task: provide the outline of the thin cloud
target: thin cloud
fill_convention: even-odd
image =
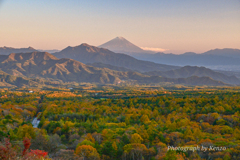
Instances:
[[[169,50],[167,49],[159,48],[145,47],[140,47],[141,49],[150,51],[159,52],[163,52]]]

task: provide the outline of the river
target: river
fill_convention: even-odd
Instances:
[[[33,127],[36,128],[38,127],[38,125],[40,122],[37,117],[35,117],[32,122]]]

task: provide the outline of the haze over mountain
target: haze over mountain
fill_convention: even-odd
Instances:
[[[194,76],[203,77],[209,77],[215,80],[225,82],[223,83],[236,84],[240,84],[240,80],[235,76],[228,76],[222,73],[216,72],[210,69],[204,67],[190,66],[184,66],[186,67],[182,67],[182,68],[169,71],[162,72],[158,71],[143,73],[152,76],[160,76],[170,78],[186,78]]]
[[[214,69],[219,70],[227,70],[240,71],[240,67],[236,67],[240,64],[240,50],[238,49],[224,48],[226,49],[217,49],[211,50],[201,54],[197,54],[193,52],[187,52],[183,54],[179,55],[174,54],[170,53],[168,54],[161,52],[156,53],[152,52],[151,53],[153,54],[148,54],[151,52],[148,52],[135,45],[124,38],[122,37],[118,37],[110,41],[99,46],[100,47],[106,48],[110,50],[115,52],[127,54],[137,59],[142,60],[149,61],[157,63],[171,65],[184,66],[188,65],[195,66],[203,66]],[[223,67],[226,66],[227,64],[227,67]]]
[[[236,77],[233,73],[231,74],[227,72],[222,73],[203,67],[191,66],[186,66],[178,69],[167,71],[154,71],[142,73],[145,75],[154,76],[159,76],[167,78],[173,78],[177,79],[181,78],[185,78],[189,79],[191,77],[200,77],[200,78],[204,77],[208,77],[212,79],[217,81],[221,81],[225,83],[230,84],[239,85],[240,83],[240,79]],[[101,63],[91,63],[93,64],[88,64],[99,68],[108,68],[112,70],[121,71],[130,71],[129,69],[122,67],[118,67]],[[229,76],[225,74],[230,74]]]
[[[0,55],[8,55],[12,53],[27,53],[37,51],[36,49],[35,51],[35,49],[31,47],[25,48],[15,48],[9,47],[3,46],[5,47],[0,47]]]
[[[152,84],[161,82],[177,84],[191,85],[193,86],[198,85],[215,86],[226,86],[230,84],[224,83],[220,81],[215,80],[209,77],[203,77],[193,76],[185,78],[169,78],[157,76],[151,76],[149,77],[143,78],[138,80],[139,83]]]
[[[85,43],[78,46],[72,47],[68,47],[59,52],[54,53],[53,55],[59,58],[70,58],[81,62],[86,64],[89,63],[102,62],[100,63],[108,64],[119,67],[124,67],[134,71],[144,72],[151,71],[155,71],[159,70],[161,71],[165,71],[178,68],[180,68],[176,66],[164,65],[146,61],[140,60],[138,60],[128,55],[119,53],[115,53],[107,49],[95,47]]]
[[[50,84],[48,81],[69,82],[74,82],[79,83],[84,82],[105,84],[108,83],[116,84],[117,83],[132,81],[135,83],[142,83],[146,84],[163,83],[181,84],[190,85],[227,85],[229,84],[214,80],[209,77],[200,77],[194,76],[186,78],[170,78],[155,76],[144,75],[140,73],[131,71],[125,72],[116,71],[105,68],[98,68],[87,65],[72,59],[63,58],[59,59],[49,53],[41,52],[34,52],[30,53],[13,53],[9,55],[0,55],[0,69],[8,74],[13,76],[13,81],[10,83],[16,84],[24,82],[24,84],[32,83],[36,85],[41,83],[43,84],[47,82]],[[43,83],[42,80],[47,81]],[[5,79],[1,81],[6,81]]]
[[[44,52],[53,53],[61,51],[56,49],[48,50],[36,49],[40,52]]]
[[[100,62],[97,62],[93,63],[87,63],[87,65],[89,65],[99,68],[107,68],[112,70],[121,71],[125,71],[123,72],[128,71],[133,71],[133,70],[123,67],[119,67],[108,64],[105,64]]]
[[[135,45],[124,38],[122,37],[117,37],[97,47],[104,48],[105,48],[117,53],[123,53],[127,54],[132,53],[147,53],[150,51],[146,51]]]
[[[213,55],[220,56],[229,57],[236,58],[240,58],[240,50],[238,49],[224,48],[226,49],[216,49],[210,50],[201,54],[206,55]]]
[[[236,70],[240,71],[240,50],[238,49],[214,49],[216,50],[211,50],[201,54],[197,54],[193,52],[188,52],[180,55],[170,54],[161,53],[151,54],[143,54],[145,53],[133,54],[132,56],[138,59],[143,60],[143,59],[149,61],[162,64],[184,66],[188,65],[195,66],[205,66],[205,67],[214,69],[219,70]]]
[[[33,47],[23,48],[17,48],[9,47],[3,46],[5,47],[0,47],[0,55],[8,55],[12,53],[28,53],[36,51],[43,52],[45,52],[52,53],[58,52],[61,51],[56,49],[50,50],[34,49]]]

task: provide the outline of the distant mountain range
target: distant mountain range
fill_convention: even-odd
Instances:
[[[159,53],[153,54],[137,53],[131,55],[136,58],[141,60],[142,59],[153,62],[158,63],[170,65],[176,65],[180,66],[191,65],[203,66],[224,65],[240,65],[240,50],[236,49],[216,49],[201,54],[197,54],[192,52],[188,52],[183,54],[178,55],[172,54]]]
[[[197,77],[208,77],[212,79],[217,81],[221,81],[225,83],[230,84],[239,85],[240,83],[240,81],[233,73],[228,76],[229,75],[226,75],[228,72],[221,73],[220,71],[214,71],[210,69],[204,67],[190,66],[186,66],[178,69],[167,71],[154,71],[142,73],[142,74],[152,76],[159,76],[167,78],[187,78],[196,76]],[[112,70],[123,71],[130,71],[129,69],[122,67],[118,67],[101,63],[91,63],[93,64],[88,64],[99,68],[108,68]]]
[[[50,50],[46,50],[38,49],[39,52],[47,52],[52,54],[53,53],[61,51],[56,49]]]
[[[153,52],[144,50],[130,42],[122,37],[117,37],[99,46],[99,48],[85,44],[79,45],[81,46],[71,47],[69,46],[61,51],[55,50],[45,50],[52,53],[55,52],[54,55],[59,58],[71,58],[86,64],[87,63],[102,63],[111,65],[119,67],[124,67],[128,69],[143,72],[158,70],[167,70],[174,69],[173,66],[184,66],[188,65],[195,66],[204,66],[216,70],[222,70],[227,71],[240,72],[240,50],[228,48],[229,49],[216,49],[205,52],[201,54],[197,54],[193,52],[187,52],[183,54],[178,55],[170,53],[167,54],[162,52],[154,53]],[[37,50],[31,47],[27,48],[22,48],[0,47],[0,55],[7,55],[11,53],[27,53],[36,51]],[[171,65],[168,67],[163,65]],[[114,55],[113,52],[117,52]],[[44,50],[38,50],[41,51],[46,51]],[[127,56],[127,54],[131,56]]]
[[[239,71],[240,73],[240,67],[238,67],[240,64],[240,50],[238,49],[217,49],[211,50],[201,54],[197,54],[193,52],[187,52],[183,54],[179,55],[173,54],[172,53],[166,54],[161,52],[157,53],[151,52],[146,51],[135,45],[124,38],[122,37],[118,37],[116,38],[111,40],[99,46],[99,47],[106,48],[114,52],[127,54],[137,59],[142,60],[149,61],[162,64],[180,66],[184,66],[188,65],[195,66],[203,66],[218,70],[226,70]],[[151,53],[153,54],[148,54]]]
[[[238,49],[234,49],[227,48],[223,49],[216,49],[208,51],[202,54],[205,55],[213,55],[220,56],[229,57],[236,58],[240,58],[240,50]]]
[[[112,65],[118,67],[124,67],[131,70],[140,72],[155,71],[165,71],[180,68],[176,66],[164,65],[151,62],[148,61],[138,60],[128,55],[119,53],[115,53],[107,49],[101,48],[100,48],[86,44],[81,44],[81,45],[74,47],[68,47],[59,52],[52,54],[58,58],[70,58],[81,62],[85,64],[90,63],[100,62],[106,64]]]
[[[182,67],[182,68],[169,71],[162,72],[160,71],[156,71],[144,73],[144,74],[152,76],[160,76],[170,78],[186,78],[194,76],[203,77],[209,77],[215,80],[225,82],[223,83],[236,84],[240,84],[240,80],[235,76],[228,76],[222,73],[220,73],[204,67],[190,66],[184,66],[186,67]]]
[[[35,49],[31,47],[25,48],[15,48],[9,47],[3,46],[5,47],[0,47],[0,55],[8,55],[12,53],[27,53],[37,51],[36,49],[35,51]]]
[[[5,47],[0,47],[0,55],[8,55],[12,53],[28,53],[36,51],[42,52],[46,52],[51,53],[59,52],[60,51],[55,49],[53,50],[49,50],[35,49],[31,47],[25,48],[15,48],[9,47],[3,46]]]
[[[98,68],[84,64],[75,60],[66,58],[59,59],[52,55],[48,53],[42,52],[34,52],[30,53],[13,53],[9,55],[0,55],[0,69],[5,72],[3,77],[1,81],[17,86],[30,85],[50,84],[51,81],[56,82],[84,82],[104,84],[110,83],[115,84],[128,82],[128,81],[136,83],[152,84],[161,83],[184,84],[187,85],[207,85],[216,86],[227,85],[229,84],[219,81],[215,80],[209,77],[203,77],[193,76],[185,78],[172,78],[156,76],[145,75],[137,72],[130,71],[124,72],[120,71],[116,71],[106,68]],[[7,81],[7,77],[11,77],[12,81]]]
[[[124,48],[131,52],[134,56],[145,60],[140,60],[122,53],[116,53],[107,49],[93,46],[84,43],[78,46],[72,47],[68,47],[58,52],[52,54],[45,52],[40,52],[31,47],[27,48],[16,48],[4,47],[0,48],[0,86],[8,85],[19,86],[44,85],[58,85],[61,83],[69,82],[78,83],[84,82],[104,84],[115,84],[133,82],[133,83],[154,84],[165,83],[191,85],[209,85],[213,86],[224,85],[240,85],[240,81],[235,75],[240,76],[239,72],[216,71],[203,67],[197,67],[195,65],[203,64],[212,65],[218,64],[225,65],[229,65],[229,64],[238,66],[240,61],[240,50],[234,49],[217,49],[206,52],[202,54],[198,54],[190,52],[181,55],[167,54],[162,53],[150,54],[144,53],[142,49],[138,47],[121,37],[118,37],[100,46],[115,46],[115,49]],[[183,65],[184,67],[175,66],[175,64]],[[195,66],[185,66],[185,64],[190,64]],[[153,63],[155,62],[160,62],[166,64]],[[165,65],[167,64],[174,64],[174,65]]]

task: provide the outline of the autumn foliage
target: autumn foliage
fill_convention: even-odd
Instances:
[[[34,160],[41,159],[47,157],[48,153],[44,151],[38,150],[30,150],[29,152],[29,149],[31,145],[30,139],[26,138],[24,138],[23,143],[24,147],[21,157],[18,153],[17,146],[13,147],[9,139],[5,138],[5,145],[0,146],[0,156],[1,160],[9,160],[13,159],[13,160],[17,159],[22,160]]]
[[[14,92],[3,92],[0,101],[0,159],[7,160],[10,158],[27,159],[56,159],[61,160],[61,158],[75,160],[79,159],[90,160],[90,159],[117,160],[121,159],[128,160],[152,160],[156,159],[161,160],[171,160],[175,159],[194,160],[207,159],[216,160],[240,159],[240,88],[207,88],[171,89],[171,91],[156,89],[137,88],[119,89],[101,87],[99,88],[85,90],[81,89],[72,91],[60,90],[37,91],[31,94],[18,91]],[[193,147],[193,146],[218,147],[225,147],[224,150],[208,150],[204,152],[199,151],[195,152],[189,151],[172,151],[168,150],[168,146]],[[31,123],[34,117],[39,123],[38,127],[34,128]]]
[[[89,145],[82,145],[76,148],[76,152],[75,153],[81,157],[88,158],[94,158],[96,160],[100,158],[98,153],[96,149]]]

